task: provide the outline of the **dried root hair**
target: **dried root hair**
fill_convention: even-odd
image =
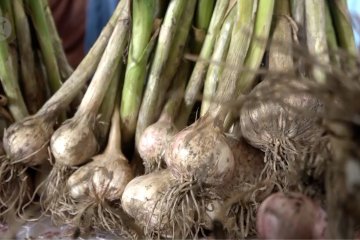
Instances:
[[[316,142],[309,146],[304,146],[286,138],[283,138],[283,141],[276,141],[271,145],[273,146],[266,149],[264,159],[265,165],[259,177],[259,181],[265,181],[272,182],[279,191],[299,191],[310,197],[324,200],[324,195],[325,173],[327,161],[331,157],[330,153],[328,136],[320,136]]]
[[[18,216],[22,214],[23,210],[23,206],[26,205],[31,198],[31,192],[32,186],[27,171],[27,167],[21,164],[9,164],[8,160],[5,155],[1,157],[0,170],[1,174],[0,181],[0,221],[6,214],[10,214],[12,213]]]
[[[228,237],[237,239],[240,238],[242,239],[250,237],[256,237],[256,212],[259,205],[262,201],[274,191],[274,183],[268,181],[264,181],[256,184],[242,183],[232,189],[238,192],[229,198],[225,200],[224,204],[216,221],[222,224],[225,230]]]
[[[294,176],[294,182],[298,183],[297,185],[293,186],[292,191],[298,191],[313,199],[315,199],[321,203],[324,207],[325,199],[325,188],[326,170],[332,155],[328,136],[322,136],[317,143],[304,149],[300,154],[301,158],[300,161],[295,161],[295,169],[297,169],[296,176]]]
[[[91,184],[90,191],[94,194],[90,194],[95,197],[88,196],[77,199],[72,198],[70,195],[68,186],[65,187],[56,192],[52,192],[53,196],[49,201],[47,205],[47,209],[51,214],[52,220],[56,225],[67,224],[80,230],[80,232],[86,233],[90,230],[94,230],[107,231],[120,238],[133,239],[141,238],[142,232],[129,216],[122,210],[121,205],[119,201],[113,201],[111,202],[106,199],[107,186],[103,187],[105,188],[101,195],[95,194],[95,185]],[[58,174],[64,176],[59,170]]]
[[[292,185],[291,179],[291,175],[296,174],[296,170],[294,167],[298,158],[298,151],[294,144],[288,139],[285,138],[281,140],[275,140],[271,143],[271,147],[267,148],[265,152],[265,156],[264,159],[265,165],[260,175],[260,180],[274,180],[278,182],[284,189],[288,189],[290,185]]]
[[[40,199],[40,203],[42,207],[44,212],[50,216],[52,220],[55,225],[60,225],[64,223],[69,218],[68,209],[71,209],[72,202],[67,192],[67,188],[66,184],[67,180],[76,169],[75,167],[63,166],[64,165],[55,164],[50,172],[48,176],[43,183],[45,186],[45,191],[41,194]]]
[[[185,239],[190,238],[195,239],[200,236],[204,236],[205,222],[204,215],[207,210],[209,202],[220,198],[213,187],[202,186],[195,179],[183,180],[181,181],[177,181],[169,187],[166,191],[162,193],[162,197],[160,199],[155,205],[152,214],[155,212],[155,208],[159,210],[159,215],[155,216],[158,220],[158,225],[154,227],[150,227],[149,222],[145,228],[145,235],[152,238],[159,238],[162,236],[166,236],[167,238],[178,239],[178,238]],[[150,216],[149,221],[154,216]]]
[[[142,234],[140,229],[133,221],[121,208],[120,202],[109,202],[100,198],[96,199],[88,198],[81,201],[75,202],[72,203],[67,210],[70,216],[66,222],[68,224],[75,227],[79,228],[81,232],[87,232],[88,230],[103,231],[107,231],[120,238],[132,239],[136,239],[141,238]]]

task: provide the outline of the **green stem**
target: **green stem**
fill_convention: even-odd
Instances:
[[[253,34],[256,16],[258,16],[257,11],[259,11],[258,6],[259,2],[257,1],[245,0],[237,3],[237,16],[231,37],[231,40],[228,53],[226,60],[226,66],[222,74],[222,81],[220,81],[215,97],[215,101],[211,104],[208,112],[216,121],[219,127],[223,127],[226,116],[229,111],[228,105],[237,97],[238,85],[237,81],[240,77],[241,69],[244,64],[245,60],[250,48],[251,39]]]
[[[110,124],[112,113],[113,115],[115,103],[119,90],[120,90],[119,85],[122,68],[122,64],[119,64],[119,65],[116,69],[113,77],[109,86],[107,90],[107,92],[100,107],[99,113],[100,117],[99,122],[100,123],[99,128],[100,128],[99,133],[99,141],[100,146],[104,146],[106,142]]]
[[[306,48],[306,42],[305,11],[305,0],[301,1],[297,0],[290,0],[291,8],[291,15],[292,17],[295,21],[298,28],[297,35],[296,33],[297,39],[294,39],[296,44],[300,46],[300,48]],[[298,73],[302,76],[306,76],[307,74],[307,70],[305,65],[306,61],[303,57],[294,55],[294,60],[298,69]]]
[[[298,26],[300,31],[302,31],[304,30],[305,20],[305,1],[294,0],[290,0],[291,8],[291,14]]]
[[[255,24],[254,34],[252,38],[248,53],[245,60],[244,67],[251,71],[246,71],[242,72],[239,79],[239,83],[237,87],[237,92],[240,96],[241,93],[245,94],[249,92],[253,85],[256,76],[255,71],[259,68],[263,58],[268,42],[271,26],[273,16],[275,1],[273,0],[259,0],[259,4],[258,13],[256,17]]]
[[[75,115],[81,117],[86,116],[93,113],[98,113],[98,111],[113,77],[114,77],[116,70],[120,64],[120,60],[124,52],[128,42],[128,36],[130,28],[130,0],[122,0],[126,3],[119,18],[117,21],[116,26],[109,40],[109,42],[99,63],[99,65],[90,83],[78,109]]]
[[[120,116],[122,127],[122,137],[125,144],[131,142],[135,135],[137,119],[141,103],[147,69],[148,59],[154,44],[156,35],[151,40],[152,25],[153,27],[155,12],[155,0],[134,0],[132,6],[133,10],[132,23],[132,36],[126,70],[124,84],[122,91],[122,97],[120,111]]]
[[[336,31],[336,35],[338,39],[339,46],[344,49],[349,53],[355,56],[356,56],[357,52],[357,49],[356,49],[352,26],[348,10],[346,0],[333,0],[329,1],[330,0],[326,1],[328,2],[330,9],[334,25]]]
[[[195,51],[194,51],[196,54],[200,52],[203,43],[212,17],[215,4],[216,0],[199,0],[197,6],[195,14],[195,18],[194,35],[195,39],[194,47]]]
[[[11,56],[12,63],[16,81],[20,80],[19,79],[19,65],[17,39],[15,28],[15,24],[14,15],[12,7],[11,0],[2,0],[0,3],[3,12],[3,16],[10,22],[11,28],[10,35],[5,39],[8,43],[9,53]]]
[[[73,73],[73,69],[70,65],[65,54],[61,39],[58,33],[48,2],[48,0],[43,0],[44,7],[45,11],[45,16],[46,20],[48,23],[49,34],[50,34],[53,45],[54,50],[62,81],[63,80],[64,81],[69,78],[72,73]]]
[[[50,0],[43,0],[45,9],[45,15],[46,19],[49,24],[49,28],[50,34],[52,37],[52,41],[59,70],[62,82],[66,81],[71,75],[74,71],[69,62],[65,53],[63,46],[62,41],[58,33],[56,25],[50,8],[48,2]],[[83,92],[85,91],[80,91],[80,93],[79,93],[71,104],[71,110],[76,109],[80,103],[82,98],[83,98],[84,93]]]
[[[25,13],[23,4],[22,0],[12,0],[14,14],[15,28],[18,41],[17,41],[19,49],[21,72],[21,78],[24,95],[30,114],[34,114],[42,106],[46,99],[45,90],[42,83],[39,87],[35,71],[35,59],[33,51],[33,45],[32,45],[30,28],[27,17]]]
[[[170,89],[168,92],[169,99],[167,101],[162,111],[160,118],[164,118],[173,122],[176,118],[181,104],[185,89],[190,70],[190,62],[186,60],[183,60],[173,81]]]
[[[42,86],[45,95],[45,99],[49,99],[51,96],[52,95],[50,90],[49,83],[47,79],[46,67],[44,65],[43,59],[41,55],[41,53],[37,48],[37,52],[33,52],[35,61],[35,70],[36,80],[39,85],[37,86]],[[36,44],[37,43],[33,44],[36,45]],[[41,106],[40,110],[42,108]]]
[[[222,124],[229,110],[228,105],[237,95],[237,83],[241,73],[241,70],[250,47],[251,39],[253,34],[255,19],[258,14],[255,13],[259,11],[258,6],[258,1],[248,0],[243,0],[238,2],[237,9],[237,16],[232,33],[231,40],[226,61],[226,66],[223,71],[222,76],[222,81],[220,81],[215,97],[215,101],[211,104],[208,112]]]
[[[0,40],[0,79],[5,93],[8,99],[8,107],[15,121],[19,121],[28,115],[27,109],[17,81],[11,56],[9,52],[9,48],[6,40]],[[0,16],[2,16],[2,12],[0,8]]]
[[[275,0],[275,12],[276,16],[275,23],[271,39],[271,43],[269,53],[269,70],[276,72],[289,72],[294,70],[294,64],[292,50],[293,43],[292,40],[292,28],[289,21],[285,16],[289,16],[290,14],[289,4],[288,0]]]
[[[157,109],[161,108],[161,102],[159,98],[163,97],[167,88],[169,80],[163,78],[162,75],[165,69],[171,65],[168,61],[172,48],[173,43],[175,40],[176,32],[178,28],[182,23],[180,20],[186,8],[187,1],[181,0],[172,0],[169,4],[163,23],[161,27],[153,61],[151,67],[147,82],[147,84],[142,102],[139,113],[136,131],[136,137],[135,141],[137,145],[139,139],[146,127],[155,122],[158,115],[156,115]]]
[[[216,1],[214,0],[199,0],[197,5],[196,12],[196,19],[195,17],[196,23],[196,27],[200,29],[204,30],[208,29],[213,13],[213,11],[215,4]]]
[[[10,22],[12,29],[14,25],[15,27],[14,21],[15,23],[13,11],[12,9],[11,0],[2,0],[1,2],[0,0],[0,5],[2,9],[2,16],[3,16]],[[8,43],[9,42],[15,43],[16,37],[16,32],[11,30],[10,35],[7,39]],[[13,28],[12,30],[14,30]]]
[[[234,22],[234,19],[236,15],[236,10],[237,9],[233,8],[230,13],[227,17],[222,27],[214,48],[214,51],[212,55],[211,61],[206,77],[204,85],[203,98],[201,109],[201,116],[205,115],[209,108],[211,101],[215,94],[219,80],[220,80],[221,74],[223,67],[220,63],[225,62],[231,38],[231,34]]]
[[[106,153],[110,154],[123,155],[121,148],[122,143],[121,130],[122,126],[120,122],[120,106],[119,101],[120,99],[116,93],[115,93],[113,101],[113,110],[110,114],[109,120],[109,124],[111,120],[111,125],[109,131],[107,143],[107,145],[104,151]],[[124,160],[128,163],[127,159],[121,158],[120,159]]]
[[[336,53],[338,50],[338,46],[336,34],[331,16],[331,15],[328,3],[325,3],[326,19],[326,29],[327,43],[329,48],[330,54],[331,52],[330,57],[331,62],[339,66],[340,62],[340,60]]]
[[[229,2],[228,0],[221,0],[216,2],[212,17],[206,37],[199,56],[199,60],[197,61],[192,73],[189,81],[186,88],[185,94],[185,98],[180,111],[181,115],[177,123],[186,123],[188,119],[194,105],[197,100],[200,91],[203,85],[204,80],[212,53],[215,42],[225,18],[226,13],[228,8]]]
[[[170,62],[169,66],[165,71],[163,75],[164,78],[169,80],[173,79],[174,75],[175,75],[183,57],[183,52],[184,48],[191,26],[192,15],[189,16],[189,13],[194,13],[195,8],[195,4],[192,3],[186,7],[188,8],[185,12],[182,18],[182,23],[183,23],[176,34],[176,39],[172,47],[173,50],[169,58],[169,62]],[[164,98],[161,98],[162,102]],[[156,114],[158,115],[160,112]]]
[[[306,22],[307,44],[310,53],[316,57],[320,64],[328,64],[329,62],[328,49],[326,36],[325,15],[326,17],[325,6],[325,0],[305,0]],[[319,65],[313,68],[313,76],[320,84],[324,84],[326,80],[326,77],[324,72]]]
[[[59,69],[57,64],[56,55],[52,42],[52,37],[50,33],[49,26],[47,20],[45,16],[45,10],[44,6],[43,1],[39,0],[28,0],[30,10],[30,14],[33,22],[34,28],[35,26],[37,36],[40,46],[46,68],[49,81],[49,85],[52,93],[56,92],[61,86],[61,81]]]
[[[254,31],[249,48],[248,52],[245,59],[244,64],[245,71],[241,72],[240,74],[238,83],[236,87],[236,92],[237,98],[241,98],[243,94],[249,93],[253,86],[256,78],[256,71],[260,66],[267,46],[272,22],[275,2],[275,0],[259,0],[258,12],[256,15]],[[224,129],[229,129],[233,122],[234,118],[234,114],[230,112],[224,124]]]

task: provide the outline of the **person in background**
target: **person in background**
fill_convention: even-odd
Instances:
[[[119,0],[88,0],[87,14],[86,21],[86,29],[84,47],[85,52],[88,52],[93,44],[96,40],[100,34],[103,28],[106,24],[114,11],[117,5]]]
[[[69,62],[72,67],[75,69],[85,55],[84,46],[85,31],[86,25],[86,20],[88,0],[49,0],[49,5],[52,12],[57,29],[60,36],[62,40],[63,46]]]
[[[98,37],[111,16],[119,0],[49,0],[49,5],[53,15],[57,29],[62,40],[63,46],[69,62],[72,67],[76,68]]]

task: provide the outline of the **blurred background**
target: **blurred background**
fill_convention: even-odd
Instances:
[[[81,60],[91,47],[101,32],[102,29],[105,25],[112,14],[119,0],[48,0],[54,17],[58,31],[62,39],[64,48],[70,63],[74,68],[79,64]]]

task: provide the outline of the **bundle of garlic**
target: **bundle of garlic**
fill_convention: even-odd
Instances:
[[[27,168],[37,166],[41,164],[49,158],[48,149],[50,138],[53,132],[58,116],[68,107],[71,102],[81,90],[86,82],[95,71],[101,56],[112,32],[114,27],[114,23],[118,18],[121,12],[122,7],[120,5],[97,41],[78,67],[56,93],[38,110],[36,114],[24,118],[20,117],[16,117],[17,122],[12,124],[4,131],[3,142],[4,148],[6,155],[1,161],[1,168],[0,177],[2,186],[1,187],[2,191],[0,197],[2,205],[7,209],[11,209],[10,205],[15,205],[20,208],[28,187],[28,183],[26,173]],[[13,97],[12,101],[21,101],[22,97]],[[7,192],[14,192],[14,197],[9,198]],[[0,78],[5,81],[11,81],[6,77]],[[14,82],[6,84],[14,87]],[[10,102],[9,107],[15,103]],[[1,45],[5,42],[1,40]],[[1,211],[1,215],[6,212]],[[39,8],[43,9],[42,4]]]
[[[178,232],[173,232],[172,237],[198,236],[203,226],[203,220],[201,217],[206,210],[207,202],[217,197],[220,193],[223,187],[230,182],[234,175],[236,163],[232,152],[222,131],[222,122],[227,110],[223,105],[216,104],[208,114],[174,136],[165,150],[165,162],[175,180],[165,191],[163,195],[159,197],[159,202],[163,202],[162,209],[153,217],[167,220],[174,219],[178,216],[183,227],[180,227]],[[246,1],[238,3],[239,15],[247,21],[242,23],[238,18],[236,24],[237,28],[232,34],[233,40],[230,45],[229,54],[227,58],[227,63],[232,64],[236,63],[240,65],[246,56],[240,50],[244,47],[241,43],[250,42],[250,36],[245,37],[242,33],[247,26],[253,22],[257,5],[257,1],[252,4]],[[233,84],[240,71],[234,72],[233,69],[225,69],[223,75],[224,81],[219,85],[218,96],[220,98],[224,97],[230,101],[235,93],[235,88]],[[177,222],[171,221],[168,227],[157,233],[161,235],[166,234],[170,230],[176,228]],[[194,212],[194,218],[188,218],[188,212]],[[221,9],[215,7],[215,11]],[[221,6],[220,1],[217,6]]]
[[[47,189],[42,197],[42,204],[45,210],[50,212],[55,219],[58,211],[58,206],[62,203],[58,201],[65,192],[66,186],[64,183],[74,171],[74,167],[81,165],[89,161],[90,158],[98,152],[98,142],[96,130],[97,128],[97,114],[107,89],[109,86],[125,49],[127,42],[127,35],[129,31],[130,11],[130,1],[122,1],[119,5],[120,14],[115,24],[114,30],[105,49],[104,53],[99,63],[99,65],[75,115],[66,121],[52,134],[50,143],[51,151],[55,159],[54,165],[50,173],[44,183]],[[87,151],[83,152],[84,147]]]
[[[39,215],[48,214],[55,225],[71,225],[82,238],[90,231],[105,231],[127,238],[199,238],[212,236],[216,238],[283,237],[321,237],[323,211],[312,201],[328,207],[329,226],[327,236],[346,237],[353,236],[359,214],[357,187],[358,154],[357,117],[359,107],[354,100],[358,94],[359,61],[355,56],[351,26],[346,14],[344,1],[307,0],[303,1],[277,0],[172,0],[168,1],[146,0],[120,0],[117,8],[92,49],[73,73],[67,62],[46,1],[4,0],[0,2],[1,13],[15,29],[6,41],[0,40],[0,126],[5,126],[3,132],[3,155],[0,159],[0,221],[10,223],[19,216],[23,221],[39,217],[30,215],[36,207],[42,210]],[[302,225],[312,234],[304,235],[296,225]],[[304,210],[298,217],[295,213],[299,205]],[[280,217],[276,220],[269,210]],[[79,93],[86,88],[85,96]]]

